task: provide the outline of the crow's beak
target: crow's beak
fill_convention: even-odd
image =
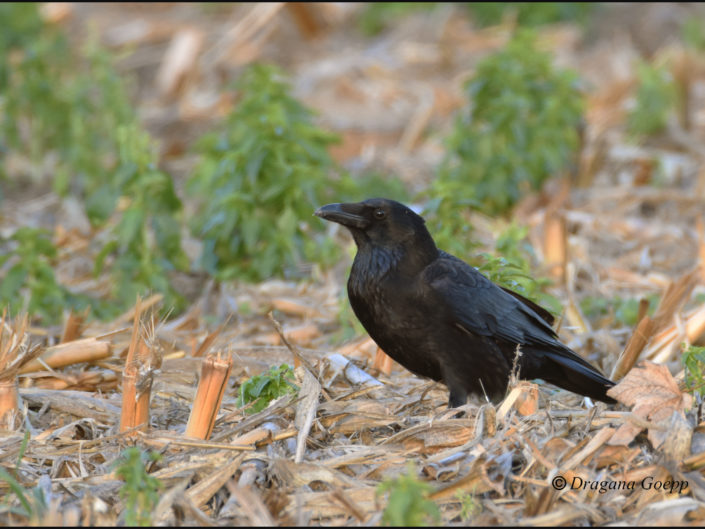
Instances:
[[[362,204],[356,203],[335,203],[323,206],[316,210],[314,214],[322,219],[338,223],[349,228],[365,229],[369,226],[370,221],[362,215],[365,208]]]

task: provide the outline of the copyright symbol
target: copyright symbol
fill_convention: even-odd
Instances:
[[[566,487],[567,483],[565,478],[563,476],[557,475],[552,480],[552,486],[557,490],[562,490]]]

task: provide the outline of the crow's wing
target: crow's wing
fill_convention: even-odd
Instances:
[[[547,322],[529,306],[499,287],[470,265],[448,254],[442,253],[440,257],[428,266],[424,272],[425,279],[436,300],[453,320],[451,323],[456,324],[477,335],[496,337],[512,343],[537,346],[554,346],[557,342],[555,333]]]
[[[548,324],[552,326],[555,322],[555,318],[553,314],[539,305],[514,291],[500,285],[500,288],[517,299],[530,308],[545,320]]]
[[[439,258],[429,265],[424,272],[425,283],[429,285],[436,304],[451,319],[450,323],[470,333],[502,340],[514,344],[531,347],[537,352],[541,351],[556,362],[569,368],[596,374],[607,382],[588,362],[560,342],[550,324],[528,304],[511,293],[506,292],[473,267],[452,255],[442,252]]]

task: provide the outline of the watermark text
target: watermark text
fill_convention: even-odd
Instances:
[[[680,494],[688,488],[688,480],[658,480],[651,476],[648,476],[640,480],[592,480],[584,479],[578,476],[574,476],[569,480],[559,474],[552,479],[552,486],[557,490],[562,490],[568,487],[572,490],[595,490],[600,493],[604,493],[611,490],[633,490],[638,488],[644,490],[654,490]]]

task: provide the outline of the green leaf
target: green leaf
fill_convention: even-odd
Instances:
[[[135,207],[129,207],[123,214],[122,220],[120,222],[117,227],[117,241],[120,248],[125,249],[134,243],[141,231],[145,219],[145,215],[143,211]]]
[[[674,112],[678,101],[678,93],[675,82],[670,72],[665,68],[654,66],[642,62],[637,65],[638,85],[636,96],[636,104],[627,117],[627,128],[632,137],[638,137],[652,135],[660,132],[665,129],[669,115]]]
[[[691,393],[700,396],[705,395],[705,347],[701,346],[690,345],[683,352],[682,360],[685,370],[685,378],[687,390]]]
[[[288,393],[298,391],[298,388],[291,381],[293,378],[293,372],[291,367],[285,364],[283,364],[278,367],[271,367],[269,371],[261,375],[257,375],[248,380],[241,385],[238,405],[243,406],[253,401],[256,403],[248,409],[248,413],[255,413],[260,411],[266,407],[271,401]]]
[[[416,472],[414,463],[410,460],[407,465],[407,473],[394,479],[385,480],[377,488],[377,496],[389,491],[388,502],[383,512],[382,519],[383,525],[392,526],[426,526],[430,520],[437,523],[441,520],[439,508],[428,497],[433,488],[427,483],[416,479]]]
[[[161,459],[161,455],[155,452],[141,452],[137,447],[132,447],[125,450],[113,464],[116,476],[124,481],[119,493],[125,504],[125,524],[129,526],[152,526],[152,513],[159,500],[159,490],[163,488],[162,483],[147,472],[146,466],[149,461],[156,462]]]
[[[236,85],[241,99],[219,132],[207,134],[196,143],[200,159],[195,171],[187,183],[187,189],[192,190],[198,203],[198,208],[190,223],[193,234],[204,241],[200,265],[222,280],[229,279],[261,280],[274,275],[283,275],[297,270],[303,255],[315,262],[331,262],[331,245],[306,245],[311,237],[325,232],[325,224],[312,217],[312,212],[322,204],[355,193],[361,193],[364,188],[344,176],[338,179],[330,177],[332,173],[339,171],[328,152],[328,147],[339,140],[337,136],[318,129],[313,122],[314,113],[290,96],[290,88],[281,71],[272,66],[256,64],[246,69]]]

